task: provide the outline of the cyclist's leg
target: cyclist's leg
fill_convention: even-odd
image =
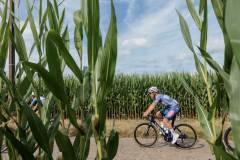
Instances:
[[[172,129],[173,125],[172,127],[172,123],[170,123],[171,119],[172,121],[173,119],[180,110],[179,106],[174,106],[176,107],[173,107],[169,109],[168,110],[165,116],[164,115],[164,120],[163,120],[166,125],[167,128]]]
[[[171,119],[172,121],[173,119],[177,113],[178,113],[180,109],[179,106],[177,106],[169,109],[167,114],[166,115],[163,120],[164,125],[168,128],[173,136],[172,144],[174,144],[177,140],[179,136],[178,134],[174,132],[173,127],[171,122],[170,124]]]
[[[161,112],[162,111],[158,111],[157,113],[156,111],[156,118],[161,122],[163,120],[163,116]]]
[[[163,117],[163,121],[162,121],[165,127],[169,129],[172,128],[169,124],[170,124],[169,120],[170,120],[168,116],[168,115],[170,111],[170,109],[169,108],[165,108],[162,112]]]

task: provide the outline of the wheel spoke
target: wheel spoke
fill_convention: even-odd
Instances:
[[[157,132],[155,128],[153,126],[146,123],[142,124],[141,124],[137,126],[134,132],[134,137],[137,143],[143,146],[150,146],[154,144],[156,142],[157,138]]]
[[[176,127],[175,132],[179,134],[179,138],[176,143],[177,146],[184,148],[188,148],[193,146],[196,142],[197,136],[195,130],[189,125],[185,124],[181,124],[177,126]]]

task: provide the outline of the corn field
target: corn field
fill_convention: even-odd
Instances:
[[[209,104],[207,95],[207,91],[204,85],[204,82],[199,75],[195,74],[183,73],[167,73],[160,75],[125,75],[123,74],[115,76],[114,82],[112,87],[109,93],[106,97],[107,113],[107,117],[111,119],[114,118],[121,119],[125,119],[129,118],[134,119],[142,118],[142,114],[146,109],[148,105],[153,102],[147,94],[146,90],[151,86],[157,86],[161,92],[175,98],[181,106],[181,110],[179,116],[189,118],[196,118],[196,109],[194,97],[190,93],[186,92],[181,80],[183,77],[187,82],[193,89],[195,91],[195,96],[199,97],[200,101],[206,109]],[[74,77],[66,77],[65,80],[69,96],[72,97],[77,88],[78,82]],[[222,107],[224,102],[222,99],[221,104],[217,110],[217,117],[221,117]],[[215,96],[216,93],[216,86],[213,85],[212,91]],[[46,88],[42,88],[44,94],[48,92]],[[78,111],[78,116],[81,117],[80,111]],[[216,75],[210,75],[214,78],[212,79],[216,78]],[[156,109],[159,109],[163,106],[158,106],[160,107]]]
[[[196,117],[195,106],[193,97],[187,92],[185,92],[185,89],[180,80],[180,76],[186,78],[189,84],[197,91],[196,96],[200,97],[200,101],[207,106],[208,104],[206,93],[203,82],[199,76],[181,73],[167,73],[169,74],[157,75],[145,75],[141,76],[137,75],[120,75],[115,78],[114,84],[109,95],[107,99],[108,109],[108,117],[111,118],[142,118],[142,114],[152,102],[146,91],[151,86],[157,86],[161,92],[170,96],[176,99],[180,103],[181,108],[180,116],[185,117],[191,118]],[[155,109],[159,109],[163,106],[158,106],[160,107]]]

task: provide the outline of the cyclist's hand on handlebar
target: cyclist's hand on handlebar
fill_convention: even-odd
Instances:
[[[148,115],[145,111],[143,114],[144,119],[145,118],[149,116]]]

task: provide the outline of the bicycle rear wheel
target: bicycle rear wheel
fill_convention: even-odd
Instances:
[[[229,150],[234,151],[234,145],[232,132],[232,128],[230,127],[225,131],[224,138],[224,142],[226,146]]]
[[[175,144],[180,147],[183,148],[189,148],[193,146],[194,145],[195,145],[197,139],[197,135],[195,129],[194,131],[193,127],[187,124],[180,124],[175,127],[175,132],[179,134],[179,137]]]
[[[137,143],[142,146],[147,147],[151,146],[156,143],[157,139],[158,136],[157,131],[154,126],[148,123],[143,123],[141,124],[140,124],[135,128],[134,133],[134,137]]]
[[[6,153],[8,148],[7,147],[5,144],[2,144],[1,149],[1,153]]]

